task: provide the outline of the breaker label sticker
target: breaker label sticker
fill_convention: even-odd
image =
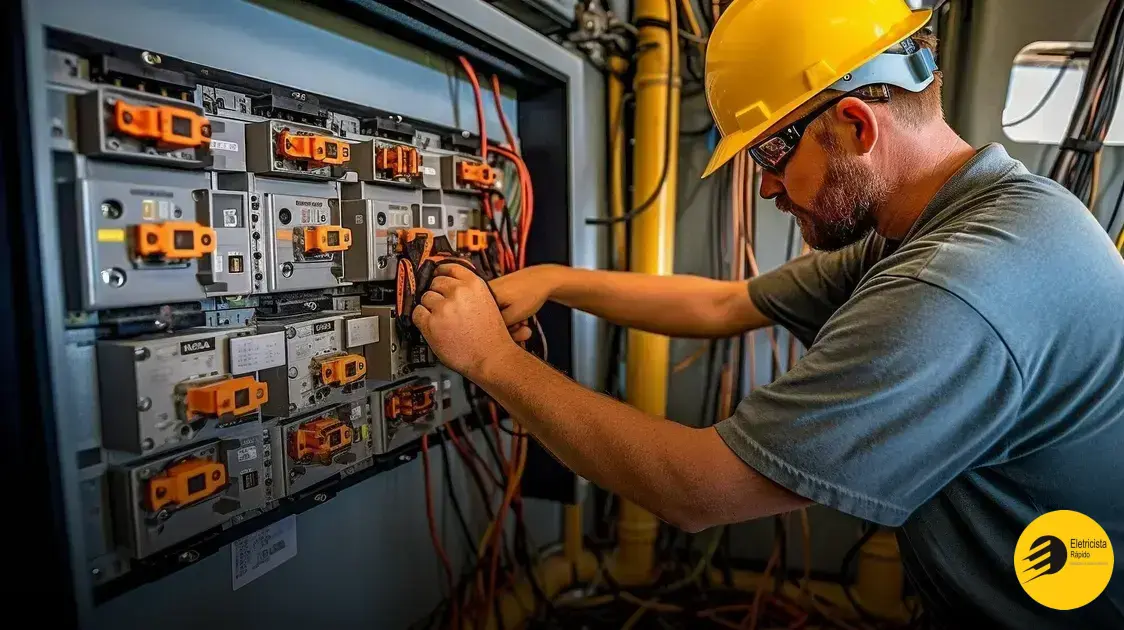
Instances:
[[[285,346],[285,333],[281,331],[271,333],[234,338],[230,339],[230,349],[231,371],[235,374],[243,374],[284,365],[286,361]]]
[[[238,208],[228,208],[223,210],[223,226],[227,228],[238,227]]]
[[[211,150],[215,150],[233,152],[238,152],[239,148],[238,144],[234,142],[225,141],[212,139],[210,142],[210,146]]]
[[[294,557],[297,553],[296,515],[291,515],[269,526],[242,538],[232,544],[231,549],[232,577],[232,589],[237,590]]]
[[[437,175],[437,170],[433,167],[423,166],[421,168],[422,172],[426,175],[433,176]]]
[[[318,334],[326,332],[330,332],[335,330],[335,321],[316,323],[313,326],[313,334]]]
[[[356,214],[354,218],[355,224],[358,225],[362,225],[364,222],[364,218],[362,214]]]
[[[237,461],[240,463],[253,460],[257,458],[257,450],[256,446],[248,446],[237,449]]]
[[[215,348],[215,337],[181,342],[179,345],[180,351],[180,355],[189,355],[204,352],[213,351]]]

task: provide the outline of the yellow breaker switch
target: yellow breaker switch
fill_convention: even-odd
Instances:
[[[280,156],[288,159],[305,160],[326,165],[342,165],[350,161],[350,144],[344,141],[326,136],[316,135],[297,135],[285,130],[280,132],[277,139],[277,151]]]
[[[304,463],[310,463],[315,460],[322,465],[330,465],[334,456],[350,447],[354,440],[353,430],[349,425],[335,418],[326,417],[317,419],[302,424],[291,434],[288,446],[288,454],[291,459]]]
[[[314,254],[338,252],[348,250],[352,245],[350,229],[336,226],[316,226],[304,228],[304,252]]]
[[[356,354],[346,354],[327,358],[319,361],[319,375],[322,383],[331,386],[343,386],[363,378],[366,373],[366,367],[364,357]]]
[[[475,252],[484,251],[487,247],[487,233],[480,230],[468,229],[457,232],[457,249],[463,251]]]
[[[376,169],[392,177],[417,177],[420,173],[420,157],[415,147],[398,145],[393,147],[376,147]]]
[[[484,188],[490,188],[495,184],[497,176],[495,171],[487,164],[462,161],[457,163],[456,172],[456,179],[459,184]]]
[[[134,248],[137,256],[181,260],[198,258],[214,252],[216,248],[216,234],[214,229],[192,222],[161,222],[139,224],[134,227]]]
[[[146,502],[149,512],[156,512],[169,505],[182,507],[206,498],[221,490],[227,484],[227,474],[225,466],[219,462],[198,458],[189,458],[171,466],[148,481],[146,491]]]
[[[259,382],[251,375],[237,378],[224,380],[188,389],[185,396],[186,416],[189,421],[197,417],[218,417],[226,415],[241,416],[255,411],[268,401],[268,388],[266,383]]]
[[[176,147],[196,147],[209,145],[211,130],[210,122],[204,117],[192,111],[171,106],[131,105],[119,99],[114,105],[113,122],[115,130],[119,133],[137,138],[157,141],[161,145]]]

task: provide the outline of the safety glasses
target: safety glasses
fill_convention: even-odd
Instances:
[[[808,114],[757,144],[749,148],[748,152],[752,159],[764,170],[778,176],[782,175],[785,164],[791,157],[809,125],[817,118],[826,112],[843,99],[849,96],[854,96],[869,102],[884,102],[889,100],[888,95],[884,97],[872,97],[854,92],[848,92],[832,98]]]

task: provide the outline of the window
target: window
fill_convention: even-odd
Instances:
[[[1037,42],[1026,47],[1016,56],[1011,74],[1002,119],[1004,132],[1009,139],[1017,142],[1047,144],[1058,144],[1065,135],[1084,80],[1091,45],[1087,43],[1065,42]],[[1106,145],[1124,145],[1124,100],[1120,100],[1106,139]]]

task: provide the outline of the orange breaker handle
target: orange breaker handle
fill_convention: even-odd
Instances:
[[[497,178],[496,172],[488,164],[463,161],[457,163],[456,176],[458,183],[482,188],[490,188],[494,186]]]
[[[216,234],[214,229],[192,222],[160,222],[158,223],[144,223],[134,226],[134,247],[136,255],[142,257],[181,260],[195,259],[214,252],[216,248]]]
[[[225,466],[221,463],[205,459],[192,457],[171,466],[157,476],[150,479],[147,483],[145,495],[146,508],[151,512],[156,512],[171,504],[180,507],[199,501],[214,494],[223,488],[227,482],[227,472]]]
[[[345,251],[351,248],[352,240],[352,234],[350,229],[336,226],[316,226],[304,228],[304,252],[309,253],[329,253]]]
[[[319,373],[321,382],[330,386],[343,386],[361,379],[366,375],[366,366],[364,357],[356,354],[347,354],[323,360],[319,364]]]
[[[398,145],[391,147],[377,147],[375,156],[376,170],[386,173],[393,177],[417,177],[420,173],[420,157],[415,147]]]
[[[474,229],[468,229],[457,232],[457,249],[462,251],[475,252],[486,251],[488,244],[488,236],[486,232]]]
[[[153,140],[162,145],[173,147],[191,148],[210,145],[211,127],[208,119],[192,111],[167,105],[131,105],[119,99],[114,105],[113,126],[118,133],[146,140]]]
[[[337,166],[345,164],[350,161],[350,143],[331,137],[319,135],[297,135],[283,129],[279,134],[277,140],[277,152],[281,157],[298,160],[305,160],[320,164]]]
[[[268,384],[257,381],[252,375],[220,381],[199,387],[188,389],[185,398],[187,416],[189,420],[196,417],[218,417],[226,415],[241,416],[257,410],[268,400]]]

